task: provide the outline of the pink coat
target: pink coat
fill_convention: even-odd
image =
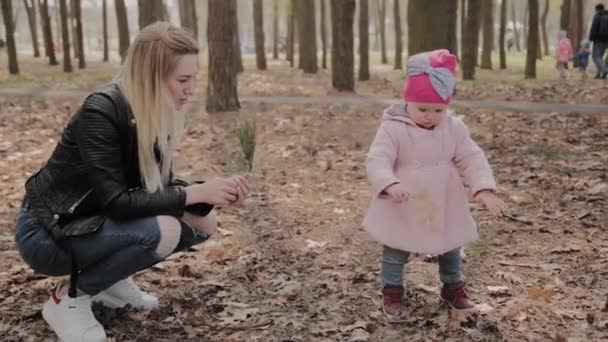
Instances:
[[[385,110],[379,129],[369,151],[367,163],[367,172],[372,190],[372,199],[363,226],[377,241],[394,248],[411,252],[441,254],[478,239],[477,227],[471,215],[466,192],[459,173],[463,176],[464,180],[469,186],[473,194],[484,189],[495,190],[496,186],[492,171],[484,153],[470,137],[468,129],[462,121],[449,112],[433,130],[428,130],[418,127],[409,117],[403,104],[393,105]],[[400,204],[395,203],[382,191],[390,185],[398,182],[404,183],[410,194],[409,202]]]
[[[569,39],[567,38],[561,38],[558,43],[558,45],[556,49],[556,59],[560,62],[568,62],[573,56],[573,51],[571,43]]]

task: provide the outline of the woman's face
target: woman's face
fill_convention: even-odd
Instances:
[[[171,97],[177,110],[182,109],[184,105],[191,100],[195,90],[196,76],[198,73],[198,56],[195,54],[188,54],[180,57],[175,68],[168,78],[168,86]]]

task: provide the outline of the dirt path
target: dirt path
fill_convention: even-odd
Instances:
[[[453,105],[458,108],[475,109],[492,109],[496,110],[529,113],[536,113],[540,112],[553,113],[608,114],[608,105],[592,104],[548,103],[517,101],[479,100],[454,100]],[[352,104],[385,105],[399,102],[400,100],[394,99],[380,98],[347,94],[349,95],[307,96],[245,96],[238,99],[243,103],[291,104],[293,105],[302,104]],[[48,98],[64,98],[68,99],[81,98],[87,95],[88,92],[73,90],[34,91],[23,89],[2,89],[0,92],[0,97],[25,97]],[[203,102],[205,97],[196,97],[195,101]]]

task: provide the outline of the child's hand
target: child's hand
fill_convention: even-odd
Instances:
[[[384,190],[390,197],[394,202],[399,203],[404,203],[408,201],[410,195],[405,188],[404,184],[398,183],[394,183],[396,184],[391,185]]]
[[[492,191],[486,190],[482,190],[476,194],[475,199],[483,203],[488,210],[495,216],[502,216],[506,209],[506,205],[503,200],[502,200]]]

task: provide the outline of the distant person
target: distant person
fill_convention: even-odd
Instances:
[[[576,55],[578,66],[578,68],[581,73],[583,81],[587,79],[587,68],[591,51],[591,43],[587,40],[583,40],[580,44],[580,48]]]
[[[506,205],[496,194],[496,184],[491,167],[483,151],[473,140],[465,123],[448,108],[455,90],[457,57],[446,50],[435,50],[411,56],[407,63],[407,79],[403,95],[404,103],[391,105],[384,111],[379,128],[369,150],[367,161],[367,175],[371,184],[372,198],[363,226],[370,235],[383,245],[381,272],[383,310],[389,319],[403,319],[403,270],[408,261],[410,253],[433,254],[439,255],[439,277],[443,285],[439,295],[454,311],[470,311],[476,309],[466,290],[462,272],[461,246],[478,239],[476,224],[469,210],[469,204],[463,181],[469,186],[472,198],[482,203],[495,215],[501,215]]]
[[[507,51],[511,51],[514,45],[514,33],[512,29],[508,28],[506,33],[505,36],[506,45]]]
[[[592,55],[595,65],[596,63],[597,71],[596,78],[606,79],[608,75],[608,67],[604,60],[604,54],[608,48],[608,12],[602,3],[600,3],[595,6],[596,13],[593,19],[589,36],[589,40],[593,42]]]
[[[573,52],[572,45],[570,40],[567,36],[567,32],[564,30],[559,31],[559,37],[556,49],[555,55],[557,63],[557,68],[559,71],[559,76],[562,81],[567,79],[568,68],[569,62],[573,57]]]

